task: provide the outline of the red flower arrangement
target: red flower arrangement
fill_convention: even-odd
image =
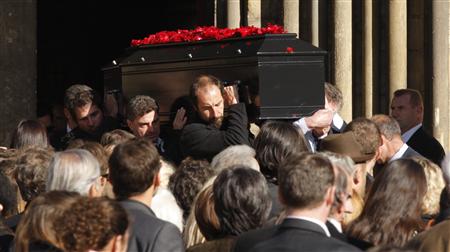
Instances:
[[[130,46],[134,47],[142,45],[146,45],[161,44],[183,42],[188,42],[208,40],[221,40],[236,37],[243,37],[268,34],[280,34],[285,32],[282,26],[269,24],[267,27],[259,28],[252,26],[242,27],[234,29],[224,28],[218,28],[213,26],[205,27],[198,27],[193,30],[162,31],[155,34],[152,34],[142,39],[133,39]]]

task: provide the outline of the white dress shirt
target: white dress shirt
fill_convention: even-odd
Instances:
[[[392,162],[393,161],[401,158],[408,148],[409,147],[405,142],[401,147],[391,158],[388,162]]]

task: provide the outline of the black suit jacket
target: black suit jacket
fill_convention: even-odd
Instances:
[[[427,158],[435,163],[440,166],[443,159],[445,155],[445,152],[442,146],[434,137],[430,135],[421,127],[411,136],[407,143],[410,147],[419,153],[426,158]]]
[[[184,156],[190,156],[197,159],[201,159],[205,158],[210,160],[217,154],[229,146],[243,144],[250,145],[248,126],[248,121],[245,104],[239,103],[230,106],[227,117],[225,118],[221,129],[217,129],[217,128],[199,121],[185,126],[181,134],[180,143],[182,152]]]
[[[125,200],[120,202],[127,212],[129,216],[131,225],[129,238],[128,251],[133,252],[149,252],[168,251],[180,252],[184,251],[184,245],[178,228],[174,225],[165,221],[158,219],[149,207],[137,201],[131,200]]]
[[[240,252],[249,251],[253,252],[278,251],[306,251],[311,252],[318,251],[340,251],[344,252],[360,251],[359,249],[336,239],[329,237],[327,237],[323,229],[315,223],[304,220],[287,218],[280,225],[260,230],[252,231],[243,235],[238,238],[234,252]]]

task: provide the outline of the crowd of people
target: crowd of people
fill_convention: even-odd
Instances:
[[[390,115],[377,114],[370,118],[357,118],[347,123],[338,115],[343,102],[341,91],[328,82],[324,84],[325,106],[311,115],[295,120],[250,121],[244,104],[240,102],[232,86],[224,87],[219,79],[209,75],[200,75],[192,85],[188,101],[176,107],[169,123],[162,125],[158,102],[146,95],[131,97],[122,112],[109,97],[103,102],[95,91],[87,85],[77,84],[66,89],[63,105],[54,106],[47,118],[21,120],[12,136],[11,146],[0,148],[0,251],[114,251],[118,252],[177,251],[205,252],[252,251],[450,251],[450,161],[439,142],[423,128],[423,101],[419,92],[411,89],[396,90],[392,99]]]

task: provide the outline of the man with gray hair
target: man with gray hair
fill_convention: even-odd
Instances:
[[[94,156],[86,150],[76,149],[71,149],[62,152],[58,152],[55,154],[50,162],[46,188],[47,191],[58,190],[71,191],[80,193],[82,195],[93,197],[98,197],[102,195],[103,187],[104,185],[101,184],[100,167],[98,162]]]
[[[371,119],[376,125],[380,131],[382,143],[378,149],[377,164],[384,164],[401,158],[405,158],[417,156],[422,156],[406,144],[402,139],[401,134],[401,130],[398,122],[391,116],[380,114],[374,115]]]

